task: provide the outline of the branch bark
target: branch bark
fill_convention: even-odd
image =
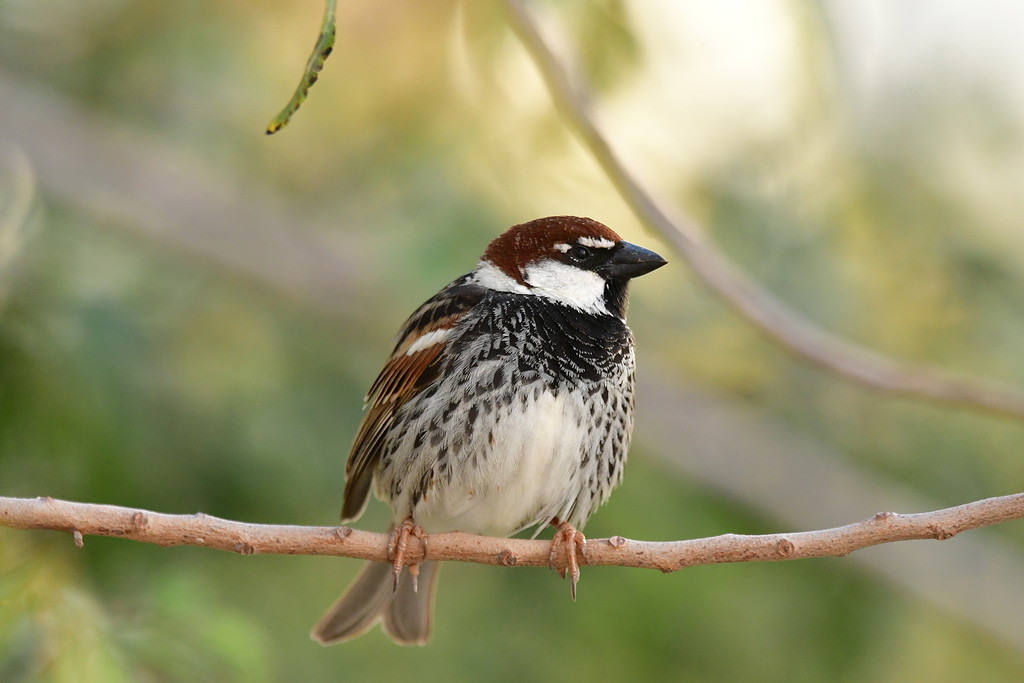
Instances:
[[[902,362],[846,340],[825,330],[785,304],[740,270],[717,248],[703,239],[703,232],[696,222],[677,213],[672,217],[628,170],[595,124],[585,98],[571,82],[521,0],[504,0],[511,27],[532,58],[555,104],[569,125],[600,166],[640,222],[669,241],[680,253],[702,282],[742,316],[784,349],[833,373],[875,390],[962,407],[1024,420],[1024,391],[1005,384],[963,376],[929,366]]]
[[[1024,518],[1024,492],[930,512],[907,514],[883,512],[861,522],[824,530],[761,535],[728,534],[707,538],[668,542],[636,541],[619,536],[589,540],[583,564],[650,568],[669,573],[689,566],[724,563],[787,560],[817,557],[843,556],[860,549],[889,542],[928,539],[944,540],[966,530]],[[63,501],[50,498],[22,498],[0,497],[0,526],[21,529],[45,529],[71,532],[79,548],[87,535],[118,537],[164,546],[193,545],[244,554],[332,555],[379,561],[387,560],[387,535],[346,528],[256,524],[226,520],[204,514],[174,515],[116,506]],[[413,538],[405,555],[410,562],[423,560],[425,549],[429,559],[509,566],[549,566],[549,541],[484,537],[457,532],[430,535],[426,550],[420,540]]]

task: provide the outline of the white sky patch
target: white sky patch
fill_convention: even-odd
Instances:
[[[612,241],[605,238],[598,238],[586,236],[583,236],[577,239],[578,244],[586,247],[595,248],[611,249],[617,245]]]
[[[524,280],[533,287],[533,293],[590,313],[608,314],[604,299],[605,280],[595,272],[578,268],[548,259],[529,264],[524,274]]]
[[[447,337],[451,330],[450,328],[440,328],[427,333],[418,338],[406,351],[404,355],[411,355],[429,347],[442,342]]]

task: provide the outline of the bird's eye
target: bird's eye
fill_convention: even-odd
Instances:
[[[582,262],[591,256],[591,250],[586,247],[579,245],[574,245],[568,252],[569,257],[575,261]]]

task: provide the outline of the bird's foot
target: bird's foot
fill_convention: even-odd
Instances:
[[[557,528],[553,538],[549,555],[549,567],[557,570],[563,579],[568,574],[571,581],[571,598],[576,601],[577,586],[580,576],[580,560],[586,561],[586,539],[583,533],[579,531],[569,522],[560,522],[557,518],[551,521]],[[558,562],[562,547],[565,546],[565,561],[564,565]]]
[[[405,565],[405,553],[410,537],[415,537],[423,543],[425,557],[427,550],[428,536],[422,527],[416,524],[410,515],[392,530],[388,543],[388,556],[392,563],[392,571],[394,579],[394,587],[397,591],[402,570]],[[418,592],[418,581],[419,567],[418,563],[413,563],[408,566],[412,580],[414,592]]]

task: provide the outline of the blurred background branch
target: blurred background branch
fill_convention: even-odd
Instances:
[[[353,289],[352,279],[359,273],[358,254],[361,249],[356,231],[333,243],[318,235],[329,234],[324,220],[265,189],[242,185],[202,161],[149,137],[128,132],[50,92],[0,71],[0,106],[9,131],[4,141],[17,140],[21,156],[29,158],[36,180],[46,192],[91,213],[107,228],[125,230],[155,247],[197,259],[332,315],[354,314],[351,297],[339,297],[336,293]]]
[[[31,228],[38,225],[38,221],[33,221],[31,213],[36,200],[36,183],[30,162],[22,150],[12,146],[5,146],[0,142],[0,309],[1,311],[7,294],[6,290],[14,275],[14,265],[23,248]]]
[[[931,367],[902,362],[860,346],[827,331],[785,304],[735,266],[704,237],[702,229],[692,220],[676,213],[673,219],[624,165],[592,119],[582,85],[573,85],[522,0],[503,0],[512,26],[539,69],[554,102],[568,123],[587,147],[640,222],[673,244],[702,282],[770,338],[791,352],[829,371],[873,389],[988,412],[1024,420],[1024,391],[1007,385],[960,376]]]

